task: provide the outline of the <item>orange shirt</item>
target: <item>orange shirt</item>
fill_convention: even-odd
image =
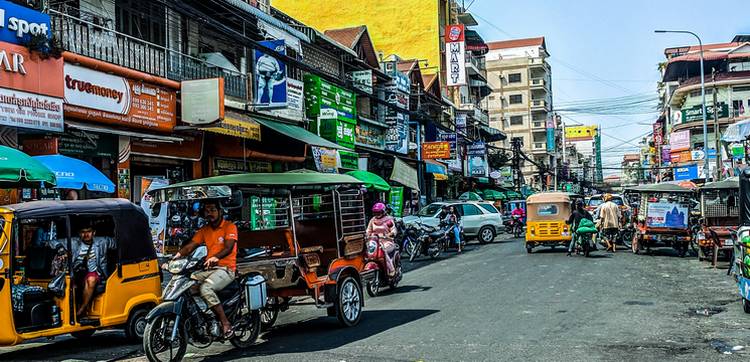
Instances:
[[[236,225],[232,221],[222,220],[220,226],[215,229],[210,225],[206,225],[199,229],[193,237],[193,242],[202,243],[206,245],[208,251],[207,255],[209,258],[216,255],[224,249],[225,245],[225,240],[233,240],[237,241],[238,237],[238,233]],[[237,245],[236,241],[233,249],[228,255],[221,259],[219,259],[218,266],[228,267],[231,271],[236,269],[236,261]]]

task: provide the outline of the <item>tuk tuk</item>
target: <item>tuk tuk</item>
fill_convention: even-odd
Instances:
[[[734,246],[732,231],[736,231],[739,224],[739,181],[736,177],[721,181],[708,183],[702,186],[699,190],[700,209],[702,218],[695,236],[695,242],[697,243],[699,260],[712,259],[712,265],[716,266],[718,254],[722,251],[730,254]]]
[[[732,260],[733,264],[731,270],[737,283],[739,293],[742,299],[744,313],[750,313],[750,170],[746,169],[739,174],[739,198],[738,202],[739,212],[739,227],[735,235],[736,237]]]
[[[0,207],[0,274],[0,312],[7,317],[0,327],[0,346],[14,345],[33,338],[46,337],[50,338],[69,333],[77,338],[90,337],[97,329],[122,328],[129,339],[142,339],[146,314],[161,300],[161,276],[147,216],[141,208],[124,199],[98,199],[77,201],[36,201]],[[76,281],[74,269],[74,256],[70,255],[72,243],[81,228],[93,228],[96,238],[106,238],[106,270],[99,270],[101,278],[96,287],[85,317],[79,319],[75,314],[81,303],[83,290]]]
[[[649,253],[651,248],[661,243],[674,248],[682,258],[687,252],[692,236],[689,221],[690,213],[696,204],[694,192],[675,184],[662,183],[639,186],[629,189],[629,192],[635,192],[639,194],[640,205],[637,210],[637,224],[633,239],[633,247],[636,254],[645,249]]]
[[[533,248],[540,246],[549,246],[553,248],[559,245],[563,246],[567,246],[572,238],[570,226],[566,223],[572,211],[572,203],[571,194],[563,192],[543,192],[529,196],[526,201],[527,216],[526,225],[525,245],[528,253],[532,252]]]
[[[329,316],[336,316],[343,326],[353,326],[359,323],[364,303],[363,288],[374,276],[373,272],[365,269],[365,233],[367,224],[363,197],[362,182],[348,175],[307,172],[291,173],[259,173],[227,175],[194,180],[151,191],[154,203],[196,202],[202,199],[218,199],[227,204],[229,219],[235,222],[238,229],[237,256],[238,274],[256,273],[266,278],[269,298],[268,308],[262,315],[263,328],[267,328],[274,323],[278,313],[292,305],[311,304],[326,310]]]

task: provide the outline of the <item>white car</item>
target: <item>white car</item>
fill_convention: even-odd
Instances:
[[[430,204],[421,209],[417,214],[404,217],[403,222],[408,224],[417,222],[432,226],[438,226],[440,221],[439,215],[443,205],[449,205],[453,206],[461,217],[461,224],[463,228],[464,234],[467,238],[471,238],[476,237],[480,243],[492,242],[497,235],[504,230],[502,215],[491,202],[477,201],[450,201],[446,202],[438,202]]]

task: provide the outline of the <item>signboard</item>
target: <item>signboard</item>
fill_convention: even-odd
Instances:
[[[448,142],[450,145],[450,149],[451,153],[454,153],[456,149],[456,133],[440,132],[439,131],[438,138],[441,141]]]
[[[546,131],[546,144],[547,150],[555,150],[555,136],[554,132],[555,132],[554,128],[547,128]]]
[[[486,146],[484,142],[479,141],[471,144],[467,145],[467,155],[470,156],[485,156],[486,152]]]
[[[63,121],[63,99],[0,88],[0,125],[15,127],[31,128],[42,131],[63,132],[64,128]]]
[[[690,151],[692,160],[703,160],[705,157],[705,152],[702,150],[696,150],[694,151]]]
[[[661,157],[663,162],[670,162],[671,160],[671,154],[670,156],[671,149],[669,145],[664,145],[666,146],[662,146],[661,152]]]
[[[226,117],[222,120],[215,127],[201,128],[204,130],[216,133],[242,138],[259,141],[261,141],[261,131],[260,124],[248,117],[238,113],[231,112],[227,112]]]
[[[385,144],[387,150],[403,154],[408,153],[408,115],[396,111],[394,117],[387,117],[386,122],[388,126],[385,136]]]
[[[393,215],[392,216],[397,218],[402,217],[403,213],[404,192],[404,188],[399,186],[392,186],[389,195],[389,203],[393,211]]]
[[[85,132],[69,129],[64,134],[60,136],[58,150],[60,154],[74,156],[84,156],[102,157],[116,159],[118,154],[118,137],[110,134],[102,134],[94,132]]]
[[[363,122],[358,122],[356,129],[356,144],[363,145],[379,149],[384,149],[385,145],[385,128],[373,125]]]
[[[682,228],[686,228],[689,214],[688,208],[675,203],[660,202],[656,203],[649,203],[647,207],[647,225],[651,227]]]
[[[182,81],[180,90],[181,100],[181,121],[190,125],[202,125],[212,123],[224,118],[224,78],[212,78],[210,79],[203,79]]]
[[[450,143],[448,142],[438,141],[440,142],[426,142],[422,143],[422,159],[445,159],[450,158]]]
[[[663,131],[662,124],[659,122],[655,122],[653,125],[653,136],[654,144],[658,146],[662,144],[663,142]]]
[[[598,130],[598,126],[594,125],[595,126],[569,126],[565,127],[566,142],[589,141],[593,140]]]
[[[135,140],[131,139],[131,154],[165,158],[186,160],[197,161],[201,160],[203,153],[203,133],[187,134],[182,133],[178,136],[184,140],[181,142],[167,143],[159,143],[140,140]]]
[[[357,170],[359,166],[359,154],[355,152],[351,152],[342,150],[339,150],[338,153],[339,158],[338,167],[341,168],[351,170]]]
[[[690,130],[685,130],[681,131],[677,131],[670,134],[670,148],[672,152],[678,151],[687,150],[691,148],[690,137]]]
[[[692,155],[690,151],[683,151],[679,152],[671,153],[669,158],[672,163],[679,163],[688,162],[692,161]]]
[[[315,146],[311,146],[311,148],[316,167],[319,172],[326,173],[337,173],[337,153],[335,149],[328,149]]]
[[[408,76],[396,70],[395,70],[389,74],[392,79],[392,85],[394,85],[396,90],[406,94],[410,94],[411,92],[410,85],[411,87],[411,82]]]
[[[17,90],[59,98],[63,98],[64,94],[63,77],[63,58],[41,58],[37,53],[33,54],[24,46],[0,42],[0,87]],[[8,104],[12,103],[2,102]]]
[[[48,39],[51,35],[50,16],[37,11],[5,0],[0,1],[0,41],[18,44],[24,44],[28,43],[32,36],[41,35],[46,35]]]
[[[355,71],[351,73],[353,85],[353,87],[362,91],[369,94],[373,94],[373,79],[372,70],[364,70],[360,71]]]
[[[394,163],[392,173],[390,179],[399,183],[414,190],[420,191],[417,170],[406,163],[397,157],[394,157]]]
[[[176,123],[176,106],[177,100],[176,91],[141,81],[122,77],[66,63],[64,67],[64,93],[65,101],[64,110],[65,116],[71,116],[76,118],[110,124],[161,131],[171,131]]]
[[[691,165],[687,165],[674,168],[674,181],[685,180],[690,180],[698,178],[698,167],[696,163]]]
[[[140,205],[149,217],[149,224],[153,242],[158,256],[165,254],[164,243],[166,238],[167,216],[167,203],[160,203],[158,216],[153,217],[151,211],[151,197],[147,192],[151,190],[168,186],[169,182],[166,178],[160,177],[140,177],[140,189],[142,193],[141,198]]]
[[[287,104],[287,83],[286,64],[270,55],[264,53],[262,49],[254,49],[255,69],[255,100],[254,105],[257,107],[274,108],[285,107]],[[259,42],[259,44],[280,54],[285,55],[286,51],[285,41],[282,39],[277,40],[268,40]]]
[[[688,108],[684,108],[680,111],[682,123],[692,122],[697,121],[702,121],[702,106],[703,105],[699,104]],[[724,118],[728,117],[729,113],[729,108],[727,103],[723,102],[719,102],[717,105],[719,110],[718,118]],[[712,103],[706,104],[706,109],[707,119],[712,120],[714,117],[714,107]]]
[[[296,80],[291,78],[287,78],[287,103],[285,107],[279,108],[260,108],[256,110],[260,113],[269,114],[278,117],[296,121],[301,121],[305,119],[304,98],[304,82]]]
[[[488,177],[488,166],[485,155],[480,156],[476,155],[477,156],[469,156],[468,161],[468,169],[469,173],[468,176],[477,177]]]
[[[386,87],[387,96],[386,97],[386,101],[404,110],[408,110],[409,106],[409,93],[404,93],[397,91],[396,87],[391,85],[391,86]]]
[[[447,86],[458,86],[466,84],[465,43],[464,39],[465,33],[464,25],[460,24],[447,25],[445,30],[446,54],[446,64]]]

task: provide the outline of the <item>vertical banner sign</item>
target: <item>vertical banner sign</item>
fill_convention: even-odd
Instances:
[[[653,137],[654,143],[657,147],[663,143],[663,139],[662,124],[659,122],[655,122],[653,125]]]
[[[389,193],[389,203],[394,211],[392,216],[397,217],[402,217],[403,213],[404,188],[405,187],[397,187],[393,186]]]
[[[488,173],[488,166],[486,160],[486,146],[484,142],[479,141],[471,144],[467,146],[468,166],[468,176],[477,177],[487,177]]]
[[[460,24],[446,25],[445,35],[446,47],[446,54],[447,86],[458,86],[466,84],[465,48],[465,42],[464,25]]]
[[[550,116],[546,121],[546,133],[547,151],[551,151],[555,150],[555,133],[554,135],[555,128],[555,124],[554,120],[555,119]]]
[[[286,64],[267,54],[261,49],[254,50],[255,62],[255,93],[256,97],[255,102],[255,107],[274,108],[286,107],[287,103],[287,85]],[[282,54],[286,54],[285,40],[268,40],[259,42],[263,46],[276,52]]]

